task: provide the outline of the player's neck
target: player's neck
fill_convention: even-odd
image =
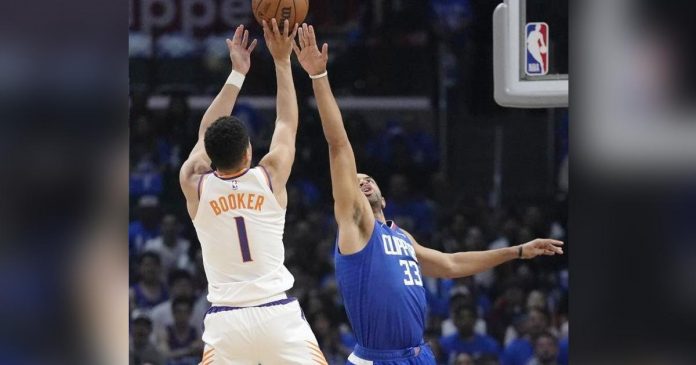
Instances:
[[[377,209],[373,209],[373,213],[376,220],[382,223],[386,223],[386,221],[385,217],[381,208]]]
[[[225,170],[218,169],[216,172],[219,177],[226,177],[235,176],[240,174],[248,168],[246,167],[241,167],[241,168]]]

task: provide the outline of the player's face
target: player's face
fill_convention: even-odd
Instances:
[[[378,203],[383,201],[381,191],[373,178],[365,174],[360,174],[360,172],[357,176],[358,183],[361,191],[366,196],[368,200],[371,204]]]

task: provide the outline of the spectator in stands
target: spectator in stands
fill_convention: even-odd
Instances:
[[[449,296],[448,300],[449,304],[448,313],[448,318],[441,322],[441,336],[446,337],[457,333],[457,328],[453,318],[449,313],[455,313],[456,309],[462,306],[474,306],[479,314],[480,313],[475,296],[471,291],[468,286],[451,281],[453,286],[449,292]],[[487,334],[487,326],[485,320],[479,317],[477,317],[474,327],[474,332],[478,334],[485,335]]]
[[[433,209],[427,201],[411,191],[408,179],[403,175],[397,174],[392,176],[389,182],[389,195],[386,196],[387,202],[384,212],[385,216],[389,217],[406,230],[410,232],[416,237],[424,237],[419,239],[430,239],[433,233],[434,228]]]
[[[543,311],[534,308],[527,311],[526,333],[524,333],[518,338],[511,342],[505,349],[503,355],[503,365],[527,365],[527,363],[532,357],[534,353],[533,339],[545,332],[549,330],[548,325],[548,315]]]
[[[474,360],[472,356],[470,354],[466,353],[460,353],[458,354],[457,354],[454,360],[454,365],[474,365]]]
[[[559,346],[559,350],[558,361],[559,365],[568,365],[568,361],[569,341],[567,336],[560,340],[558,346]]]
[[[459,305],[451,315],[457,328],[457,333],[440,339],[443,354],[450,357],[450,359],[455,358],[458,353],[467,353],[475,358],[485,354],[492,354],[497,356],[500,352],[500,347],[496,340],[489,336],[475,333],[474,328],[478,316],[476,308],[472,305]]]
[[[161,259],[156,253],[147,251],[140,255],[138,262],[138,280],[135,284],[131,286],[129,295],[132,307],[141,311],[147,313],[155,306],[167,300],[168,296],[168,292],[166,286],[161,280]]]
[[[335,323],[330,320],[326,313],[322,311],[315,314],[311,322],[311,326],[316,336],[319,345],[324,355],[330,364],[342,362],[349,356],[353,349],[352,347],[347,347],[342,343],[340,333]]]
[[[547,308],[546,297],[543,292],[537,290],[533,290],[528,293],[526,303],[526,310],[529,311],[535,309],[546,313]],[[520,332],[518,331],[517,327],[514,323],[507,327],[504,342],[506,346],[519,337]]]
[[[179,235],[180,228],[176,216],[172,214],[168,214],[163,217],[160,227],[160,235],[147,241],[144,246],[144,250],[157,253],[161,259],[163,268],[165,273],[175,269],[187,267],[188,261],[188,253],[190,246],[190,242]]]
[[[518,241],[516,237],[518,225],[515,219],[511,218],[506,218],[497,234],[497,238],[488,245],[486,249],[490,250],[508,247],[518,242],[524,242],[522,241]],[[475,275],[476,284],[490,291],[498,276],[504,276],[511,268],[511,263],[505,263],[494,268]]]
[[[548,332],[543,332],[537,336],[534,341],[534,357],[525,365],[559,365],[557,360],[559,352],[558,342],[555,336]]]
[[[129,224],[129,255],[132,257],[137,257],[143,249],[145,242],[150,239],[155,238],[159,233],[159,226],[158,224],[160,211],[159,200],[157,196],[141,196],[137,203],[136,213],[137,219],[133,221]]]
[[[150,340],[150,336],[152,332],[152,322],[145,315],[134,319],[131,324],[131,343],[129,347],[130,352],[129,357],[129,365],[136,365],[149,364],[156,365],[163,365],[165,364],[163,356]]]
[[[173,308],[173,304],[176,299],[183,298],[194,301],[190,324],[196,328],[202,328],[203,321],[205,314],[209,307],[207,300],[204,295],[196,296],[194,289],[192,276],[188,271],[182,270],[176,270],[169,273],[169,287],[170,299],[154,307],[150,313],[150,317],[153,323],[154,331],[158,333],[168,326],[174,324]]]
[[[447,253],[458,252],[464,250],[463,243],[466,237],[470,224],[466,216],[461,213],[457,213],[452,219],[447,231],[444,235],[443,240],[443,246]]]
[[[409,120],[405,125],[405,132],[413,157],[414,162],[421,172],[429,174],[437,170],[439,159],[437,144],[433,135],[426,127],[426,124],[415,120]]]
[[[525,294],[519,282],[516,278],[511,278],[506,280],[501,286],[502,295],[498,295],[495,301],[487,322],[488,328],[488,333],[492,336],[502,341],[504,338],[507,327],[517,317],[525,313],[524,302]]]
[[[195,327],[190,324],[193,305],[193,302],[188,298],[181,297],[174,300],[172,306],[172,314],[174,319],[174,323],[165,327],[164,331],[159,334],[158,339],[159,348],[167,360],[167,365],[195,365],[199,363],[203,349],[203,344],[200,331]]]
[[[486,354],[477,359],[475,363],[477,365],[500,365],[500,363],[498,357],[494,355]]]

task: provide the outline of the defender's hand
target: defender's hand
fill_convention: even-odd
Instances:
[[[548,255],[563,254],[562,246],[563,242],[555,240],[549,239],[536,239],[518,246],[522,248],[522,252],[521,259],[530,259],[536,257],[540,255]]]
[[[298,30],[298,34],[299,48],[293,41],[293,48],[303,69],[311,76],[325,73],[328,59],[328,44],[324,43],[321,50],[318,49],[313,26],[304,23]]]
[[[257,43],[256,38],[248,45],[248,30],[244,30],[244,25],[240,25],[236,29],[232,40],[226,38],[226,41],[229,51],[230,58],[232,62],[233,70],[245,75],[247,74],[250,68],[250,55]]]
[[[288,19],[284,20],[284,30],[282,34],[278,27],[277,21],[274,17],[271,21],[271,27],[264,19],[262,22],[265,41],[270,52],[275,61],[289,61],[290,55],[292,51],[295,36],[298,28],[298,24],[295,24],[291,34],[288,34],[290,28]]]

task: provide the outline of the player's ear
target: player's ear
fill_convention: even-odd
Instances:
[[[382,208],[383,210],[386,206],[386,201],[384,197],[381,198],[382,201],[381,206],[382,204]]]
[[[249,142],[247,149],[245,153],[245,158],[249,165],[251,163],[253,155],[252,157],[253,150],[252,147],[251,142]]]

